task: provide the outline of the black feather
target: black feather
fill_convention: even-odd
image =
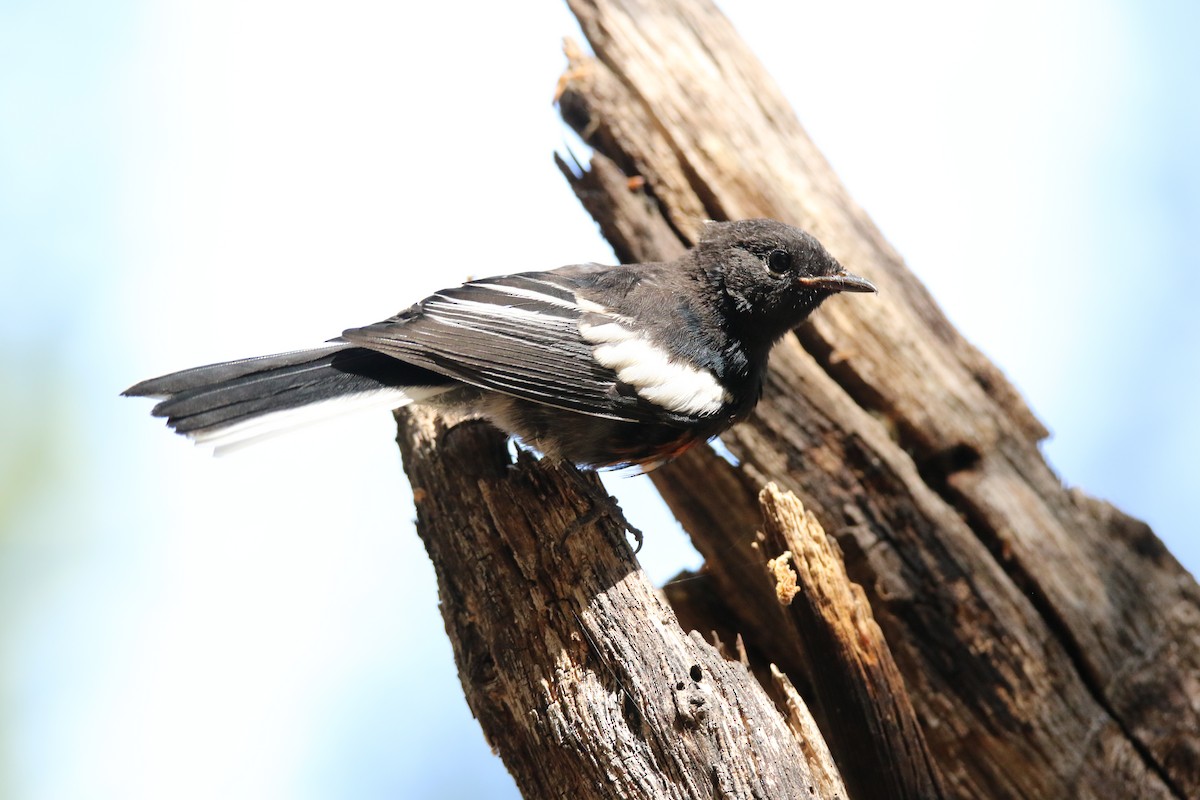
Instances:
[[[346,344],[198,367],[142,382],[125,391],[126,396],[165,397],[152,411],[155,416],[166,417],[169,425],[179,433],[198,433],[266,414],[302,407],[313,403],[350,395],[374,392],[381,389],[444,385],[451,382],[445,377],[374,351]]]
[[[403,313],[381,323],[345,331],[342,337],[355,344],[374,349],[475,386],[553,407],[599,417],[636,422],[663,422],[665,411],[630,392],[621,392],[616,374],[593,358],[593,346],[581,337],[578,322],[585,313],[577,303],[588,300],[575,289],[598,269],[569,268],[572,272],[523,273],[479,280],[437,293]],[[684,419],[667,413],[667,422]]]

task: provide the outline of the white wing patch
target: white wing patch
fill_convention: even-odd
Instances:
[[[671,360],[668,354],[644,338],[613,321],[593,326],[581,322],[579,328],[582,338],[594,346],[593,355],[597,362],[615,371],[621,381],[633,387],[640,397],[670,411],[691,415],[714,414],[733,399],[709,371],[680,364]]]
[[[586,312],[602,314],[610,314],[609,310],[603,306],[589,300],[577,296],[576,301],[577,307],[581,310]]]

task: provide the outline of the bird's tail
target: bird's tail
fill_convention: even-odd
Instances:
[[[375,351],[342,343],[335,343],[319,348],[221,363],[180,371],[139,383],[126,390],[122,395],[162,398],[151,413],[165,418],[172,429],[201,443],[213,446],[218,453],[312,422],[349,411],[373,407],[396,408],[440,394],[454,385],[447,378]]]

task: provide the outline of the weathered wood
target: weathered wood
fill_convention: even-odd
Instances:
[[[468,704],[526,798],[846,798],[845,790],[820,737],[799,740],[793,730],[812,737],[817,728],[802,704],[791,706],[786,720],[741,662],[727,660],[697,634],[686,635],[638,566],[595,476],[521,455],[513,462],[502,435],[480,421],[449,424],[427,411],[399,411],[400,444],[417,509],[417,527],[437,573],[442,610]]]
[[[735,470],[708,450],[687,457],[702,459],[717,477],[703,486],[717,489],[692,502],[677,503],[684,511],[680,518],[687,529],[721,530],[723,524],[704,517],[710,514],[739,522],[763,515],[762,533],[749,526],[720,552],[710,551],[715,537],[703,536],[697,542],[710,562],[733,566],[667,584],[666,594],[686,628],[718,632],[723,641],[734,641],[738,634],[727,600],[736,599],[747,637],[744,649],[762,684],[780,689],[777,673],[800,679],[804,695],[819,704],[811,708],[824,737],[836,754],[851,797],[860,800],[872,798],[933,798],[945,796],[937,768],[926,747],[902,679],[860,588],[849,580],[834,545],[793,495],[780,493],[771,486],[757,494],[740,481]],[[775,566],[794,581],[794,596],[781,603],[776,580],[768,577],[768,560],[789,551],[787,562]],[[658,484],[674,500],[693,497],[691,487],[676,486],[668,480]],[[770,664],[767,676],[758,667],[783,655],[786,674]],[[788,705],[790,696],[773,693],[778,703]],[[665,470],[672,475],[685,475],[685,470]],[[764,642],[769,654],[759,648]]]
[[[877,302],[831,301],[773,355],[771,377],[756,415],[724,437],[749,485],[773,480],[797,494],[840,539],[853,577],[862,583],[903,673],[929,743],[955,797],[1194,797],[1200,789],[1200,590],[1145,526],[1101,502],[1064,488],[1037,450],[1045,431],[1001,373],[957,333],[860,208],[853,203],[756,60],[711,3],[693,0],[569,0],[597,57],[573,56],[562,100],[564,117],[625,174],[586,175],[575,184],[590,193],[586,202],[624,259],[671,258],[681,245],[629,232],[673,230],[683,242],[693,241],[701,218],[773,217],[809,228],[848,267],[881,287]],[[690,490],[668,498],[681,517],[719,491],[693,458],[668,466]],[[716,527],[728,537],[743,537],[753,519],[728,514]],[[781,664],[804,658],[794,643],[782,647]],[[734,569],[709,555],[714,577]],[[758,607],[737,596],[726,599],[734,610]],[[632,196],[627,177],[646,179]],[[773,644],[748,636],[767,654]],[[721,585],[740,585],[731,573]]]
[[[817,521],[791,493],[781,492],[771,483],[759,495],[765,522],[758,548],[772,577],[777,602],[786,607],[790,625],[809,647],[814,696],[821,701],[836,700],[836,705],[823,708],[824,732],[838,758],[852,798],[909,798],[929,800],[946,796],[939,772],[929,753],[902,678],[861,588],[849,581],[841,558]]]

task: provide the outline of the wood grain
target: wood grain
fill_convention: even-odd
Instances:
[[[1196,797],[1200,786],[1200,591],[1144,524],[1061,483],[1037,449],[1046,432],[1002,373],[961,337],[838,181],[771,80],[713,4],[699,0],[570,0],[595,56],[574,51],[562,92],[563,116],[605,157],[572,181],[624,260],[668,258],[694,239],[702,218],[772,217],[811,229],[848,268],[877,282],[879,298],[834,299],[773,354],[771,377],[756,415],[723,438],[749,486],[773,480],[797,495],[843,543],[851,575],[861,582],[899,665],[926,737],[954,797]],[[678,461],[656,479],[679,516],[722,518],[707,532],[688,525],[697,542],[712,536],[715,553],[755,524],[749,513],[692,513],[720,494],[700,457]],[[777,659],[802,673],[803,647],[796,642],[776,646]],[[750,632],[759,603],[726,597]],[[709,570],[730,572],[722,586],[744,585],[727,559],[710,559]],[[749,643],[770,654],[774,643],[747,635]],[[645,179],[641,189],[630,190],[629,177]],[[679,241],[662,243],[666,229]]]
[[[468,704],[526,798],[696,798],[745,797],[846,798],[846,791],[820,738],[799,740],[793,730],[812,734],[818,729],[802,704],[789,708],[786,719],[742,663],[728,660],[697,634],[686,634],[639,567],[595,475],[521,455],[514,462],[502,435],[482,422],[448,422],[427,411],[398,411],[399,442],[416,503],[418,530],[436,570],[442,611]]]

